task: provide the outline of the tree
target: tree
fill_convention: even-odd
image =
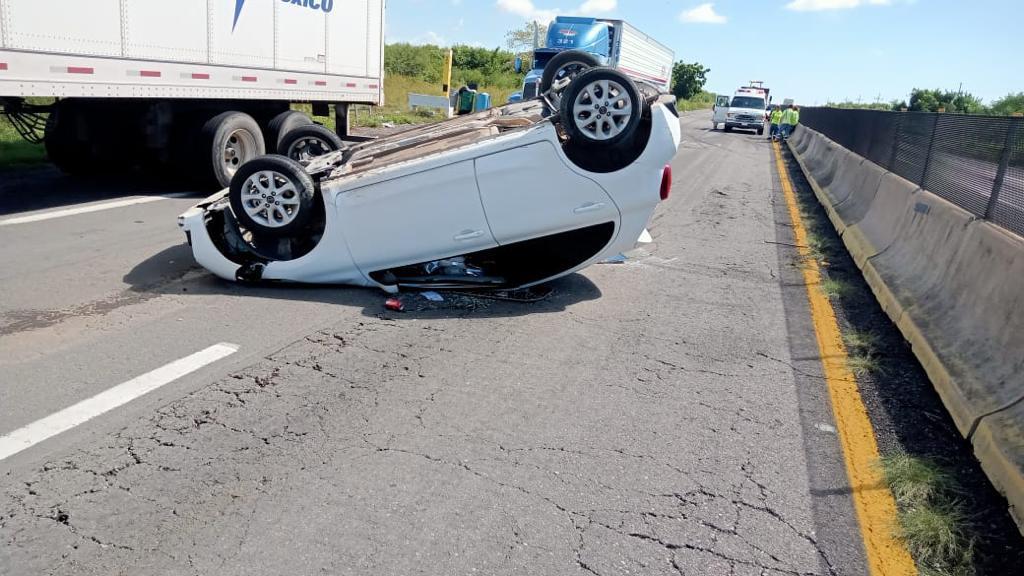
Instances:
[[[1012,93],[994,102],[991,106],[991,113],[998,115],[1008,115],[1024,113],[1024,92]]]
[[[711,70],[696,62],[691,64],[680,61],[673,66],[671,91],[678,98],[685,99],[689,99],[701,92],[706,82],[706,76]]]
[[[915,88],[911,93],[909,108],[912,111],[937,112],[941,109],[949,113],[979,114],[987,112],[980,98],[969,93],[938,90],[940,89],[921,89]]]
[[[535,22],[528,22],[520,28],[508,31],[505,36],[506,48],[517,57],[522,58],[525,67],[528,67],[531,62],[534,48],[545,47],[548,25]]]

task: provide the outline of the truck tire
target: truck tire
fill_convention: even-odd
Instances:
[[[278,147],[277,152],[281,155],[301,163],[307,163],[314,158],[344,148],[344,144],[338,135],[322,125],[312,124],[296,127],[285,135]]]
[[[726,132],[730,132],[732,131],[732,127],[727,124],[726,124],[724,128],[725,133]]]
[[[70,175],[81,175],[93,173],[97,165],[95,155],[89,143],[79,137],[77,126],[78,119],[73,101],[60,101],[54,105],[47,119],[44,131],[44,146],[48,159],[61,171]]]
[[[565,78],[573,78],[587,69],[599,66],[600,62],[594,55],[580,50],[571,50],[561,52],[552,57],[546,65],[543,71],[540,88],[540,94],[547,92],[555,81]]]
[[[757,134],[759,135],[763,135],[764,133],[764,128],[762,127],[757,129]]]
[[[245,163],[235,172],[230,184],[229,199],[233,213],[240,224],[255,235],[266,238],[282,238],[293,237],[308,225],[313,215],[316,190],[313,180],[298,162],[280,155],[266,155]]]
[[[265,154],[265,144],[262,132],[256,121],[246,113],[229,111],[217,115],[207,121],[203,126],[201,132],[201,150],[206,151],[208,179],[224,187],[229,186],[235,173],[247,162]]]
[[[560,117],[563,128],[573,144],[588,147],[611,147],[631,139],[645,113],[646,101],[641,99],[637,88],[628,76],[612,68],[601,67],[587,70],[575,77],[570,85],[563,92],[560,105]]]
[[[313,121],[310,117],[303,113],[293,110],[289,110],[276,115],[268,124],[265,139],[268,148],[274,150],[279,150],[283,138],[292,130],[298,127],[312,125]]]

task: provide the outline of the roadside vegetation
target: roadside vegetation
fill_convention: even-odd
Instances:
[[[865,109],[887,111],[941,112],[949,113],[1006,116],[1024,114],[1024,92],[1011,93],[986,105],[981,98],[966,92],[935,89],[926,89],[914,88],[911,93],[909,101],[903,100],[894,100],[887,102],[875,102],[867,103],[846,101],[838,102],[829,102],[824,106],[849,109]]]
[[[974,561],[976,539],[972,534],[973,527],[962,503],[962,491],[952,474],[937,462],[904,454],[898,454],[882,458],[880,464],[885,480],[897,501],[898,519],[897,536],[905,542],[919,566],[922,576],[974,576],[976,572]]]
[[[42,144],[33,144],[23,140],[5,116],[0,116],[0,167],[7,166],[18,166],[39,163],[45,161],[45,151]]]
[[[702,110],[706,109],[710,110],[713,106],[715,102],[715,94],[701,90],[701,91],[689,98],[681,98],[677,100],[677,110],[682,111]]]

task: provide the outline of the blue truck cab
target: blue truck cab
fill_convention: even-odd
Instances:
[[[546,47],[535,49],[531,69],[525,76],[523,90],[510,96],[510,102],[534,98],[538,95],[538,91],[545,66],[555,54],[569,50],[581,50],[593,54],[604,66],[611,62],[611,52],[614,36],[614,28],[612,23],[592,18],[559,16],[549,25],[546,38]]]
[[[600,66],[607,66],[616,68],[636,81],[642,81],[658,88],[663,92],[669,91],[674,55],[672,50],[622,20],[558,16],[549,25],[546,38],[546,47],[535,49],[531,68],[525,78],[522,91],[512,96],[509,101],[526,100],[538,97],[544,69],[554,56],[562,52],[573,50],[587,52],[595,58]]]

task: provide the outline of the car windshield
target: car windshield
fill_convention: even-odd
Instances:
[[[733,98],[731,105],[734,108],[742,108],[765,109],[765,102],[763,98],[738,96]]]

